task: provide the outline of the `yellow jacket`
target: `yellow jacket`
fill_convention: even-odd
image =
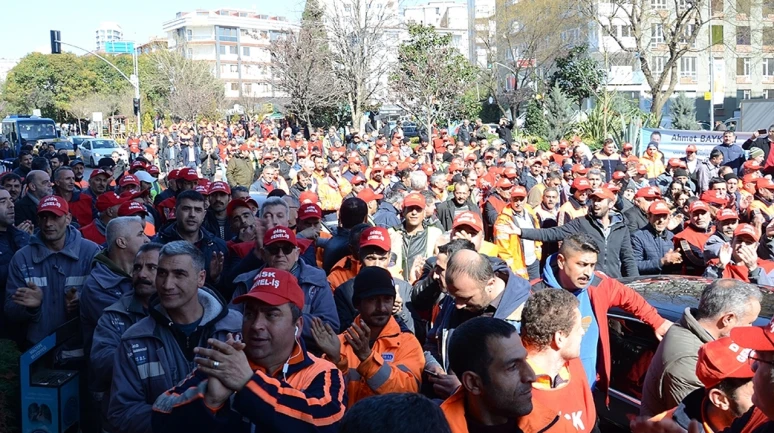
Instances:
[[[653,152],[653,157],[649,157],[647,153],[643,154],[638,161],[645,166],[647,170],[647,175],[646,175],[648,179],[654,179],[665,172],[665,167],[662,161],[663,155],[658,151]]]
[[[338,181],[338,190],[329,184],[328,178],[326,178],[318,184],[318,196],[320,200],[322,211],[338,211],[341,205],[344,196],[346,196],[352,189],[351,185],[345,178],[341,177]]]
[[[510,230],[508,228],[512,226],[514,222],[513,215],[513,210],[509,205],[500,214],[497,218],[494,227],[494,234],[495,242],[498,248],[498,256],[505,261],[513,272],[525,279],[529,280],[526,264],[524,258],[524,249],[522,240],[520,236],[513,234],[509,234]],[[533,208],[525,204],[525,210],[532,220],[535,228],[540,228],[539,221],[535,213]],[[541,258],[541,243],[535,240],[535,251],[538,262]]]
[[[419,342],[411,332],[402,330],[394,317],[390,317],[388,322],[373,344],[371,354],[365,361],[361,362],[345,339],[344,334],[339,335],[341,346],[340,360],[337,365],[344,375],[347,383],[348,404],[350,407],[358,401],[369,396],[391,393],[415,393],[419,391],[425,360],[422,348]],[[359,323],[359,314],[353,322]]]

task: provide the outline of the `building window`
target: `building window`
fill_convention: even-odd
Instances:
[[[762,32],[762,43],[765,47],[766,45],[770,46],[774,45],[774,27],[766,26],[768,27],[763,27]]]
[[[763,72],[763,76],[768,77],[774,76],[774,58],[764,58],[763,60],[762,58]]]
[[[621,27],[620,25],[621,31],[621,37],[632,37],[632,31],[631,26],[627,25],[622,25]]]
[[[667,0],[651,0],[651,7],[654,9],[666,9],[667,7]]]
[[[238,40],[237,33],[237,28],[221,27],[217,27],[217,39],[221,41],[235,42]]]
[[[712,45],[722,45],[724,40],[724,25],[711,25],[711,41]]]
[[[192,30],[188,29],[186,31],[186,39],[187,41],[191,41],[193,38]]]
[[[238,65],[229,65],[229,69],[231,73],[237,73],[238,71]]]
[[[220,45],[218,50],[220,55],[225,55],[226,53],[226,47],[224,45]]]
[[[238,91],[239,89],[238,83],[229,83],[230,85],[230,89],[233,91]]]
[[[693,24],[688,24],[683,31],[683,33],[680,38],[680,42],[683,43],[688,43],[695,30],[695,25]],[[691,45],[695,45],[695,42]]]
[[[237,55],[238,53],[238,47],[236,46],[230,46],[228,47],[229,51],[229,54],[233,55]]]
[[[747,89],[745,90],[737,90],[737,100],[747,100],[751,99],[751,90]]]
[[[653,44],[664,43],[663,25],[659,23],[652,23],[651,26],[651,43]]]
[[[737,76],[749,76],[750,74],[750,58],[737,58]]]
[[[736,30],[737,32],[737,45],[751,45],[751,30],[749,26],[737,26]]]
[[[763,95],[765,99],[774,99],[774,89],[765,89]]]
[[[697,74],[696,69],[696,57],[690,57],[682,56],[680,62],[680,77],[687,77],[695,79]]]
[[[250,47],[242,47],[242,55],[245,57],[250,57]]]
[[[679,0],[678,3],[678,7],[680,10],[684,10],[689,8],[692,4],[693,2],[690,0]]]
[[[664,71],[666,61],[666,57],[662,56],[651,56],[650,67],[652,73],[657,74],[662,74]]]
[[[244,83],[243,89],[244,93],[248,94],[252,94],[252,84],[250,83]]]
[[[190,47],[187,51],[188,53],[188,58],[191,59],[193,58],[193,51]]]

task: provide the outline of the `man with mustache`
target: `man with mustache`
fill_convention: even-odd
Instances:
[[[583,324],[589,324],[581,342],[581,359],[590,385],[606,393],[609,385],[611,368],[609,332],[607,324],[607,310],[617,307],[632,314],[636,318],[653,327],[660,340],[673,323],[663,318],[635,291],[602,273],[595,270],[600,250],[593,237],[584,233],[577,233],[565,238],[558,253],[547,258],[542,279],[532,285],[533,291],[551,288],[568,290],[578,298]],[[604,362],[597,363],[600,352]]]
[[[312,336],[327,359],[333,362],[349,379],[347,389],[350,406],[369,396],[395,392],[415,393],[419,391],[422,372],[425,362],[421,345],[411,331],[401,326],[392,314],[398,286],[387,269],[379,266],[368,266],[363,268],[354,280],[353,303],[359,312],[352,325],[338,336],[331,326],[323,323],[319,318],[314,318],[312,325]]]
[[[148,315],[148,307],[151,296],[156,293],[155,279],[159,253],[163,245],[156,243],[148,243],[141,247],[134,258],[131,276],[133,291],[126,293],[116,302],[105,309],[96,326],[94,333],[90,356],[89,385],[90,390],[98,402],[104,402],[100,407],[103,423],[107,418],[107,403],[110,397],[104,394],[109,393],[112,380],[114,354],[120,345],[121,337],[127,329]]]
[[[231,230],[231,225],[227,213],[227,207],[231,198],[231,188],[226,182],[218,181],[210,185],[208,198],[209,202],[209,207],[207,210],[204,223],[204,227],[210,232],[221,239],[228,241],[235,235]]]

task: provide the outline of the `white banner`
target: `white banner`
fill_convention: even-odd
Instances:
[[[717,145],[722,143],[722,136],[725,131],[708,131],[670,130],[664,129],[642,128],[641,131],[639,154],[644,153],[651,138],[652,133],[656,131],[660,132],[661,136],[659,147],[659,151],[664,155],[665,159],[684,157],[687,146],[692,144],[696,146],[699,158],[703,159],[707,159],[712,149]],[[736,134],[736,143],[741,146],[745,141],[751,137],[751,133],[743,133],[741,132]]]
[[[713,66],[713,92],[712,97],[713,101],[713,105],[723,105],[725,97],[725,62],[723,58],[714,58],[712,62]]]

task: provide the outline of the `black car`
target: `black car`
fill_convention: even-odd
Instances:
[[[594,397],[598,415],[600,419],[600,429],[604,432],[630,431],[628,422],[639,415],[639,411],[643,385],[648,368],[658,346],[658,342],[652,328],[622,310],[613,309],[608,312],[608,326],[610,335],[612,367],[609,394],[609,405],[605,404],[604,393],[594,390]],[[696,308],[704,287],[712,281],[706,278],[677,275],[665,275],[663,276],[625,278],[619,281],[635,290],[657,309],[660,315],[666,319],[676,323],[680,320],[685,308]],[[774,295],[771,288],[760,287],[764,293],[761,312],[755,326],[768,324],[774,314]]]

